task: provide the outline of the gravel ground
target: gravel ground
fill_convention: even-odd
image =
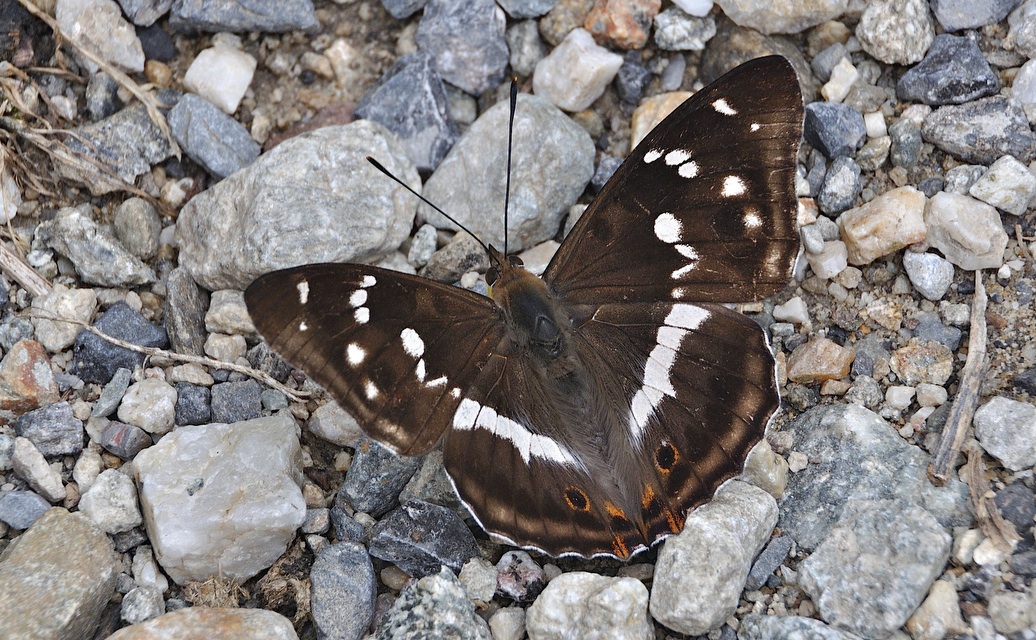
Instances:
[[[164,2],[57,1],[36,16],[16,1],[0,5],[0,183],[4,195],[0,292],[0,636],[13,638],[280,637],[635,638],[1036,638],[1036,478],[1036,314],[1033,305],[1036,183],[1036,2],[817,2],[800,8],[741,2],[564,1],[425,3],[354,1],[210,7]],[[796,181],[804,254],[788,287],[769,299],[739,307],[770,332],[783,404],[744,475],[688,518],[684,533],[630,560],[554,558],[492,542],[460,505],[437,453],[399,459],[372,441],[311,382],[263,347],[240,293],[260,273],[313,261],[369,262],[485,292],[483,253],[362,161],[369,154],[492,242],[499,232],[502,127],[488,123],[515,75],[531,116],[516,128],[513,237],[528,266],[545,265],[568,229],[658,113],[743,61],[775,52],[791,60],[808,105]],[[955,398],[964,411],[962,446],[940,488],[928,480],[928,466],[955,419]],[[145,354],[107,343],[85,326],[151,351]],[[53,31],[60,29],[97,54],[89,60]],[[133,92],[157,103],[153,119]]]

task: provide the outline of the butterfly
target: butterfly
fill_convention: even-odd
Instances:
[[[756,300],[786,286],[799,251],[794,178],[804,108],[796,74],[784,57],[772,56],[747,62],[691,96],[641,141],[585,211],[539,278],[524,269],[519,259],[490,248],[489,297],[427,279],[361,264],[311,264],[265,274],[248,286],[244,301],[259,333],[281,355],[325,388],[371,437],[403,456],[423,454],[441,442],[445,468],[459,496],[482,528],[498,540],[553,555],[628,557],[681,530],[688,511],[709,500],[722,482],[740,473],[749,450],[760,440],[779,403],[774,360],[764,330],[752,320],[720,304]]]

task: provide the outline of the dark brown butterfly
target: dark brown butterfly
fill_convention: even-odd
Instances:
[[[491,249],[491,298],[418,277],[360,264],[314,264],[262,275],[244,295],[256,327],[272,347],[326,388],[372,437],[403,455],[417,455],[442,442],[445,465],[459,495],[484,529],[503,541],[557,555],[613,555],[624,559],[682,528],[687,511],[710,499],[721,482],[739,473],[749,450],[762,438],[769,418],[779,405],[773,358],[764,332],[755,322],[717,303],[749,301],[775,293],[787,283],[799,249],[794,179],[803,108],[797,77],[787,60],[777,56],[751,60],[695,94],[652,131],[629,156],[579,220],[540,279],[524,270],[518,260]]]

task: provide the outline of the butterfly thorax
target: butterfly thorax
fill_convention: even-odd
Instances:
[[[571,320],[567,317],[560,305],[553,299],[544,281],[523,268],[521,261],[513,256],[500,262],[501,266],[489,274],[491,281],[490,296],[496,304],[510,329],[509,336],[514,342],[514,346],[518,351],[528,350],[546,362],[557,359],[565,353]]]

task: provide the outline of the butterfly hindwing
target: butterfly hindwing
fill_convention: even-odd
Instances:
[[[400,453],[411,455],[422,453],[435,445],[452,421],[461,393],[460,386],[473,381],[504,332],[494,305],[488,298],[434,281],[366,265],[348,264],[311,264],[260,276],[246,291],[245,301],[258,331],[277,352],[328,390],[340,406],[348,410],[371,436]]]
[[[571,554],[628,556],[681,529],[685,512],[710,498],[719,485],[741,468],[749,449],[762,437],[768,418],[778,404],[771,357],[762,329],[749,319],[719,305],[658,303],[633,305],[610,304],[599,307],[572,333],[571,377],[546,387],[536,357],[518,352],[492,355],[477,382],[466,394],[444,442],[444,461],[459,493],[486,530],[521,546],[533,546],[554,555]]]
[[[799,249],[794,185],[795,159],[801,133],[803,107],[796,74],[785,58],[774,56],[749,61],[690,97],[640,142],[586,210],[543,275],[559,297],[572,304],[600,302],[605,299],[638,302],[668,300],[735,302],[754,300],[776,292],[786,284]]]

